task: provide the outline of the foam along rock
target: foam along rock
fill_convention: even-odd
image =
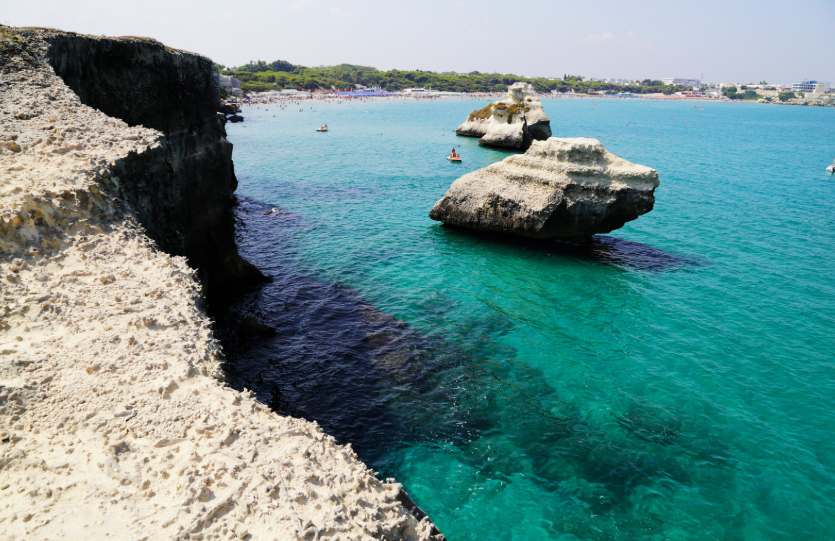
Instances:
[[[547,239],[584,240],[596,234],[609,233],[653,209],[654,193],[659,184],[657,171],[648,167],[631,163],[606,151],[598,140],[587,138],[550,138],[545,141],[535,141],[526,153],[510,157],[457,179],[430,212],[430,218],[449,224],[479,230],[514,234],[529,237]]]
[[[528,148],[533,140],[544,140],[551,136],[550,121],[543,109],[540,101],[535,95],[534,88],[529,83],[516,82],[508,88],[508,98],[491,104],[480,110],[473,111],[465,122],[456,131],[457,135],[476,137],[480,137],[480,143],[491,146],[519,149]]]

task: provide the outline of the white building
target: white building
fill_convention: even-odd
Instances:
[[[791,85],[793,93],[794,92],[813,93],[822,94],[830,91],[830,87],[829,82],[809,80],[805,80],[800,83],[794,83]]]
[[[675,78],[666,78],[660,79],[664,85],[683,86],[696,86],[700,85],[700,80],[696,79],[682,78],[673,77]]]
[[[219,75],[219,86],[229,89],[230,88],[240,88],[240,82],[237,78],[230,76],[223,75]]]

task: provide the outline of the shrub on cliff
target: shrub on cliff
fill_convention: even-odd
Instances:
[[[515,103],[507,107],[508,115],[507,122],[508,124],[512,123],[513,117],[515,114],[519,113],[523,106],[521,103]],[[525,108],[528,109],[530,108]]]
[[[492,114],[493,105],[491,104],[481,109],[474,111],[468,116],[468,121],[481,120],[489,118]]]

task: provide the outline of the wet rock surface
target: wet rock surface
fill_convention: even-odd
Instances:
[[[525,154],[510,156],[502,161],[468,174],[455,181],[443,198],[436,203],[430,214],[430,218],[448,224],[472,229],[544,239],[585,240],[596,234],[609,233],[653,209],[654,193],[659,184],[657,170],[631,163],[606,151],[598,140],[586,138],[551,139],[535,142]]]

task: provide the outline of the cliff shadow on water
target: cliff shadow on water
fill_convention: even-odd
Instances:
[[[464,461],[478,472],[479,480],[507,483],[532,464],[536,471],[535,482],[558,498],[579,498],[596,513],[611,513],[616,528],[616,516],[632,506],[631,493],[664,478],[687,486],[691,476],[677,461],[682,450],[695,457],[726,453],[718,438],[703,435],[705,428],[682,418],[668,408],[628,398],[624,409],[605,424],[594,422],[549,384],[543,373],[519,360],[514,349],[494,339],[514,329],[511,321],[493,317],[476,317],[458,326],[460,335],[426,336],[378,309],[349,288],[320,280],[295,270],[292,230],[314,226],[297,214],[240,197],[235,210],[240,251],[275,279],[213,313],[224,348],[228,383],[238,389],[248,388],[279,413],[314,420],[342,443],[351,443],[362,459],[384,475],[402,476],[405,449],[417,445],[440,449],[449,444],[460,450]],[[602,241],[597,248],[580,247],[582,257],[601,257],[608,264],[606,249],[620,254],[649,249],[616,240]],[[453,301],[440,295],[436,304],[425,309],[444,313]],[[714,473],[729,482],[730,468]],[[674,258],[649,251],[651,260]],[[694,442],[714,442],[706,447]],[[483,359],[505,359],[495,363]]]

